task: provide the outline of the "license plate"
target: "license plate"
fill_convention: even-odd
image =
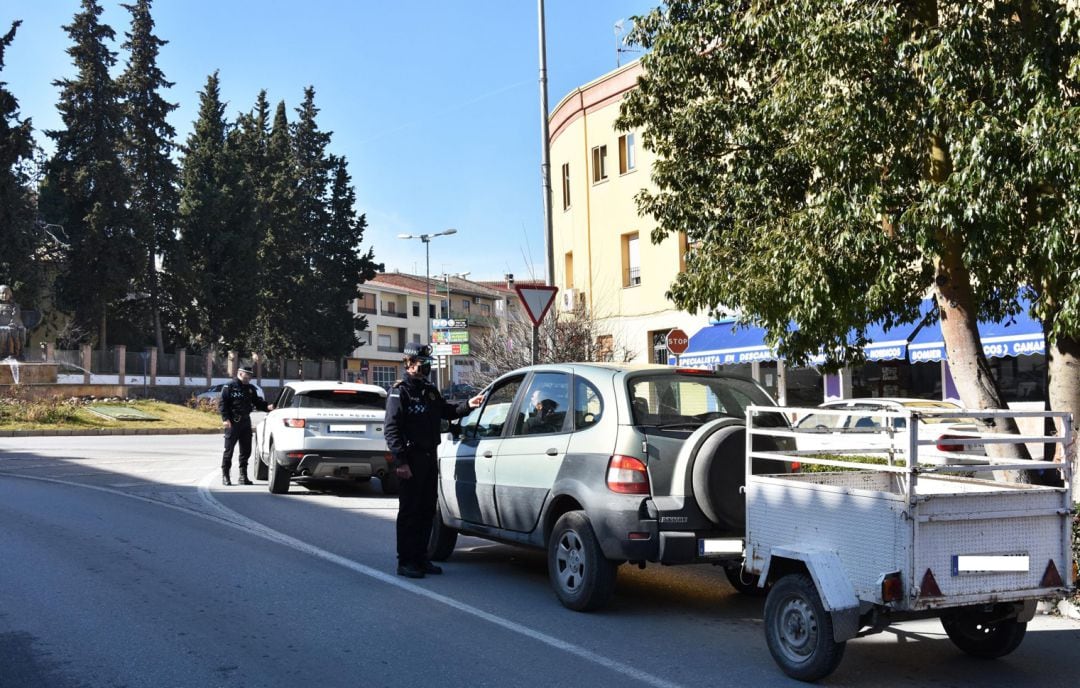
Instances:
[[[719,555],[728,554],[741,554],[743,551],[743,541],[741,538],[737,539],[703,539],[698,539],[699,551],[699,556]]]
[[[953,559],[953,575],[968,573],[1003,573],[1030,572],[1029,555],[1018,555],[955,555]]]
[[[327,427],[329,432],[354,433],[359,433],[366,432],[367,426],[362,424],[331,424]]]

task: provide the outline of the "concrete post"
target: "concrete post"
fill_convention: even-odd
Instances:
[[[116,345],[115,350],[117,361],[118,381],[121,386],[126,385],[126,345]]]
[[[782,359],[777,359],[777,401],[780,406],[787,406],[787,378],[785,361]]]
[[[253,360],[254,371],[257,383],[261,386],[262,382],[262,358],[260,354],[253,352],[252,356]]]
[[[207,387],[212,386],[213,368],[213,362],[214,356],[213,347],[206,353],[206,383]]]
[[[82,368],[84,369],[84,384],[88,385],[91,384],[92,349],[90,344],[82,344],[80,347],[80,352],[82,364]]]
[[[282,388],[284,386],[285,376],[285,360],[283,357],[278,359],[279,367],[279,388]]]
[[[227,354],[227,370],[229,378],[235,377],[239,366],[238,352],[231,350]]]
[[[148,347],[149,357],[149,385],[156,386],[157,369],[158,359],[158,351],[156,347]]]
[[[179,386],[183,389],[186,385],[186,348],[180,348],[177,350],[178,362]]]
[[[45,349],[45,360],[50,363],[55,362],[55,343],[47,343]]]

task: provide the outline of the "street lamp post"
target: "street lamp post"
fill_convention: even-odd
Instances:
[[[416,235],[410,234],[399,234],[397,238],[402,239],[419,239],[425,244],[425,275],[426,297],[426,309],[425,313],[426,327],[426,344],[430,346],[431,342],[431,319],[430,306],[431,302],[430,295],[430,241],[435,237],[456,234],[457,230],[452,228],[436,233]]]

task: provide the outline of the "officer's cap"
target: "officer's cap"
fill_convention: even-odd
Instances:
[[[406,360],[430,360],[432,357],[432,350],[429,345],[413,343],[407,343],[404,348],[404,356]]]
[[[249,375],[253,375],[254,374],[252,368],[249,366],[242,366],[238,369],[238,373],[245,373]]]

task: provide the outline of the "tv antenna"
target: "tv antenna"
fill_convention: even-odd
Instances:
[[[639,53],[641,49],[630,48],[628,38],[633,29],[633,22],[630,20],[619,19],[614,25],[615,46],[617,67],[621,66],[621,57],[623,53]]]

